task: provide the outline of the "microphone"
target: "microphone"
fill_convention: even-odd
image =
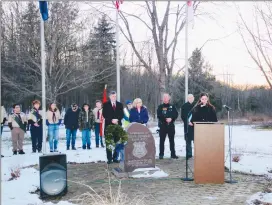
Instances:
[[[222,106],[228,110],[229,110],[233,109],[229,107],[230,106],[224,105]]]

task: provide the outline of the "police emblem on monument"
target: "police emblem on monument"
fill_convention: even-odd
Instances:
[[[128,141],[126,147],[125,145],[125,150],[124,171],[127,172],[132,172],[136,169],[141,168],[155,168],[155,157],[156,151],[154,138],[152,134],[149,129],[145,126],[141,124],[137,123],[131,123],[127,129],[128,137]]]
[[[133,152],[133,156],[137,157],[135,158],[140,158],[144,157],[147,153],[146,144],[145,142],[134,142],[133,145],[134,146],[133,150],[132,154]]]

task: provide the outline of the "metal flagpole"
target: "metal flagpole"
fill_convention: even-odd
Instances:
[[[43,136],[43,154],[47,153],[46,152],[46,95],[45,78],[45,53],[44,36],[44,21],[41,16],[40,30],[41,32],[41,62],[42,86],[42,112]]]
[[[187,102],[188,90],[188,26],[189,22],[188,17],[188,2],[186,2],[186,17],[185,34],[185,102]]]
[[[119,19],[118,21],[119,17],[119,8],[117,8],[116,11],[116,67],[117,83],[117,100],[120,101],[120,95],[121,97],[120,88],[120,64],[119,59],[120,61],[119,56]]]

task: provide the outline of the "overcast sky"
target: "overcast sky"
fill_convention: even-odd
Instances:
[[[261,73],[255,65],[247,53],[240,36],[237,32],[237,26],[238,14],[236,6],[238,6],[247,22],[252,25],[253,17],[253,6],[254,2],[218,2],[214,3],[208,2],[201,3],[200,10],[212,14],[213,20],[207,16],[203,16],[200,18],[194,18],[194,25],[189,34],[189,56],[196,47],[200,47],[209,39],[221,39],[219,40],[211,41],[206,44],[203,49],[203,54],[206,60],[213,66],[214,72],[218,79],[223,79],[223,74],[232,74],[232,79],[235,84],[266,84],[265,80]],[[133,35],[138,43],[145,40],[151,35],[139,20],[129,19],[130,25]],[[143,5],[143,2],[132,2],[125,1],[121,6],[121,10],[128,13],[141,14],[143,19],[149,23],[149,19],[145,16],[145,12],[138,5]],[[184,66],[184,52],[185,32],[183,31],[178,38],[179,42],[177,48],[176,58],[178,58],[176,68]],[[122,45],[121,52],[125,49],[127,51],[131,49],[129,45],[122,35],[120,39]],[[158,7],[159,15],[163,14],[167,2],[158,2]],[[115,19],[115,11],[104,7],[107,11],[108,15]],[[177,4],[183,5],[183,2],[173,1],[173,7],[177,6]],[[88,10],[84,3],[80,5],[80,10]],[[174,22],[172,21],[168,26],[173,28]],[[131,56],[127,56],[128,59]]]

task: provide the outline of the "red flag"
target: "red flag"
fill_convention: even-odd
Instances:
[[[123,0],[116,0],[115,3],[116,9],[119,11],[120,4],[124,3],[123,2]]]
[[[101,121],[100,126],[100,135],[101,137],[104,136],[104,127],[105,121],[102,115],[102,114],[101,112],[100,119],[100,123]],[[102,101],[103,103],[107,102],[107,86],[106,84],[103,92],[103,97]]]

